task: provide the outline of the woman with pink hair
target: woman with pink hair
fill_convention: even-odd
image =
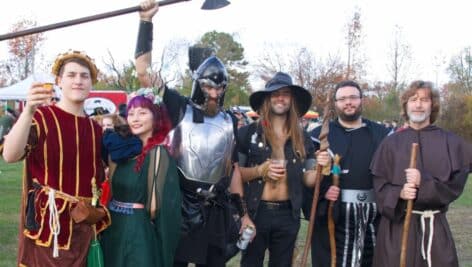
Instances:
[[[139,95],[134,97],[129,101],[127,109],[127,117],[128,127],[106,132],[104,136],[104,146],[108,151],[109,156],[112,198],[108,205],[112,219],[112,224],[103,235],[101,242],[103,247],[105,265],[114,267],[125,266],[172,266],[174,253],[180,234],[181,198],[178,178],[174,161],[168,155],[164,143],[171,126],[166,109],[163,105],[156,105],[149,96]]]

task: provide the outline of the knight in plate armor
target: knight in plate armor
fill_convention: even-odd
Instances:
[[[193,83],[190,97],[181,96],[177,91],[168,88],[163,83],[153,84],[158,79],[150,72],[153,31],[152,17],[157,13],[158,7],[144,12],[140,12],[141,19],[135,56],[136,60],[136,71],[142,87],[154,87],[168,109],[173,129],[169,135],[169,153],[176,161],[179,175],[183,201],[182,208],[182,230],[180,242],[176,252],[174,266],[186,266],[190,263],[206,266],[224,266],[226,249],[229,234],[228,223],[232,218],[229,211],[230,198],[236,202],[242,228],[254,225],[247,214],[243,199],[243,187],[238,165],[238,155],[236,149],[237,120],[223,109],[224,98],[228,82],[228,74],[224,65],[220,59],[213,55],[204,60],[193,73]]]

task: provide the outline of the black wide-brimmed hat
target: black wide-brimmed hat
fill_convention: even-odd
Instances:
[[[273,92],[286,87],[290,89],[295,101],[300,117],[304,115],[308,110],[312,103],[312,97],[308,90],[302,87],[293,84],[291,76],[286,73],[281,72],[277,72],[273,78],[266,83],[264,90],[258,91],[251,94],[249,99],[252,110],[258,111],[263,103],[265,98]]]

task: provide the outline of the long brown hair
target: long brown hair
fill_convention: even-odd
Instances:
[[[432,82],[417,80],[418,81],[413,81],[410,85],[407,90],[405,90],[400,99],[402,108],[401,115],[406,121],[410,121],[407,112],[407,105],[409,98],[415,95],[419,89],[426,89],[429,91],[431,100],[432,102],[430,118],[430,123],[434,123],[439,115],[440,109],[440,99],[438,91],[434,89]]]
[[[290,109],[289,109],[285,125],[285,130],[287,135],[292,142],[292,149],[295,156],[299,158],[306,158],[306,153],[304,143],[304,137],[303,130],[299,122],[299,115],[296,106],[295,98],[293,94],[292,95]],[[271,113],[270,96],[266,96],[262,105],[258,112],[260,113],[259,124],[262,126],[264,134],[264,142],[268,142],[270,144],[274,144],[277,137],[276,136],[272,127],[271,122]]]

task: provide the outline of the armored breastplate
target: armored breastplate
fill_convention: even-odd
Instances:
[[[193,123],[193,111],[191,106],[187,105],[186,111],[184,117],[177,127],[169,134],[171,146],[170,153],[175,160],[179,169],[186,179],[209,183],[216,183],[223,177],[229,175],[231,168],[231,162],[232,150],[234,146],[234,140],[233,123],[231,117],[221,112],[213,117],[204,116],[204,123]]]

